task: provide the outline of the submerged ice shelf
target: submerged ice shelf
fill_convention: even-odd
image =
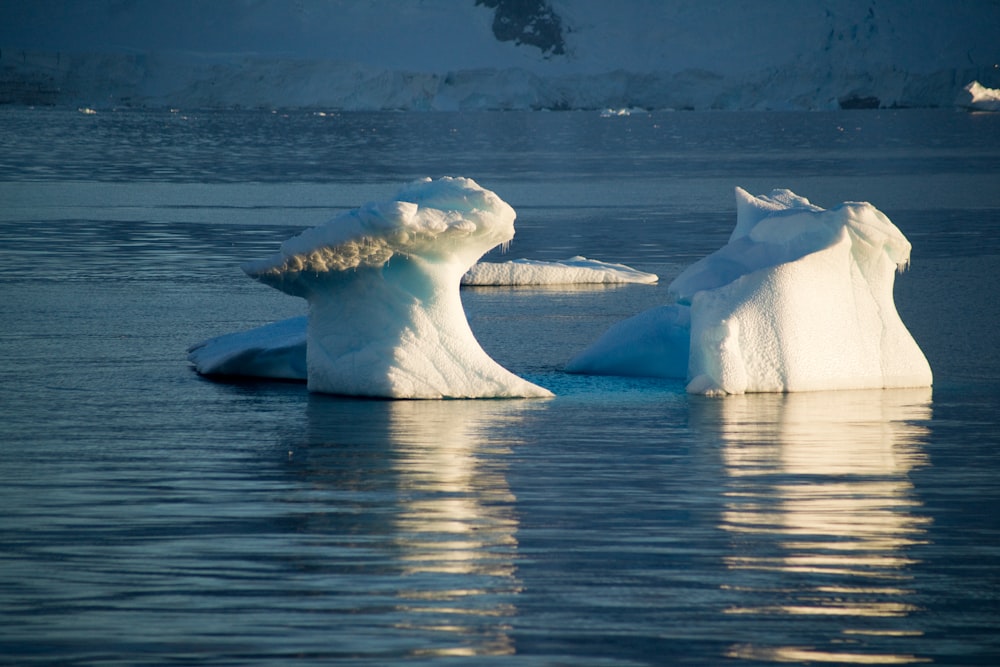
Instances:
[[[647,311],[614,326],[566,365],[568,372],[686,378],[690,393],[721,394],[931,386],[932,374],[928,362],[897,313],[892,292],[895,273],[908,265],[911,245],[886,216],[869,203],[848,202],[827,211],[788,190],[775,190],[768,196],[755,197],[737,187],[737,224],[726,245],[683,271],[668,288],[676,303]]]
[[[245,331],[224,334],[202,342],[189,348],[189,358],[201,374],[211,376],[235,376],[304,381],[308,379],[307,346],[308,316],[298,316]],[[522,259],[499,263],[479,262],[462,276],[461,284],[469,286],[523,286],[595,284],[600,285],[632,283],[651,284],[658,280],[657,275],[639,271],[628,266],[577,257],[557,262]]]

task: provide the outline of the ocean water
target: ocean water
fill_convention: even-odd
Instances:
[[[911,110],[810,113],[518,113],[100,112],[7,108],[0,118],[0,665],[533,665],[998,664],[1000,652],[1000,115]],[[462,292],[471,325],[486,350],[506,367],[556,392],[553,400],[379,401],[312,395],[295,383],[205,381],[189,369],[185,348],[205,338],[305,312],[303,303],[245,278],[238,265],[274,251],[282,239],[371,199],[387,198],[412,177],[469,175],[518,210],[518,233],[506,256],[552,260],[581,255],[659,273],[659,285],[530,289],[480,288]],[[704,398],[685,394],[682,382],[566,375],[561,366],[613,323],[666,301],[666,285],[686,265],[723,244],[735,222],[734,187],[758,193],[785,186],[823,206],[864,199],[881,208],[913,242],[912,266],[896,280],[897,307],[936,372],[934,389]]]

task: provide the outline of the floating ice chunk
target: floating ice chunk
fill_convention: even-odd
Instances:
[[[845,203],[827,212],[788,190],[776,190],[769,196],[754,197],[737,187],[738,221],[727,245],[687,268],[668,287],[677,303],[621,322],[567,364],[570,372],[687,377],[689,392],[711,394],[930,386],[933,377],[928,362],[897,314],[892,295],[895,272],[908,264],[911,245],[887,217],[869,203]],[[688,336],[684,335],[684,322],[689,319]]]
[[[957,105],[961,107],[976,111],[1000,111],[1000,89],[993,89],[982,86],[978,81],[973,81],[964,87],[957,100]]]
[[[284,242],[275,256],[243,266],[248,275],[289,294],[305,298],[310,305],[306,335],[306,372],[309,389],[318,392],[396,398],[542,397],[552,393],[508,372],[482,351],[467,322],[459,294],[461,276],[486,251],[513,238],[515,212],[494,193],[465,178],[424,179],[403,188],[394,201],[368,204]],[[298,324],[285,322],[275,329],[254,330],[227,340],[206,343],[191,354],[209,357],[212,349],[223,349],[232,342],[227,370],[237,370],[237,359],[253,360],[255,367],[270,370],[262,355],[272,334],[280,341]],[[259,351],[247,357],[236,350],[240,340],[254,342]],[[284,361],[293,368],[294,344],[285,348]]]
[[[649,284],[657,282],[658,278],[655,274],[645,273],[621,264],[607,263],[578,256],[556,262],[521,259],[499,263],[487,262],[480,262],[473,266],[462,278],[462,285],[479,286],[555,285],[560,284],[606,284],[639,283]]]

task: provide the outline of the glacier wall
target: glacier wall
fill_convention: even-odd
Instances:
[[[399,109],[417,110],[662,108],[685,109],[822,109],[903,106],[951,106],[964,86],[974,79],[989,87],[1000,87],[1000,43],[994,32],[1000,21],[1000,3],[981,0],[930,0],[918,4],[905,0],[769,0],[761,3],[641,0],[613,4],[600,0],[424,0],[420,1],[278,0],[144,0],[35,0],[30,3],[0,3],[0,103],[112,107]]]

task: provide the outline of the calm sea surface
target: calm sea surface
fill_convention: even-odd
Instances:
[[[106,112],[0,109],[0,663],[15,665],[529,665],[1000,664],[1000,115],[915,110],[826,113],[657,113],[605,118],[596,113],[434,113]],[[196,341],[304,312],[304,303],[245,278],[238,264],[273,252],[281,240],[368,200],[387,198],[411,178],[469,175],[518,209],[518,233],[506,257],[554,260],[580,255],[659,273],[659,286],[464,290],[468,318],[485,349],[504,366],[556,392],[552,401],[370,401],[313,395],[294,383],[208,382],[189,370],[185,350]],[[682,382],[565,375],[562,365],[614,322],[667,301],[666,285],[684,266],[724,244],[735,221],[734,187],[758,193],[785,186],[827,208],[846,200],[869,200],[885,212],[913,243],[912,267],[896,279],[897,307],[935,370],[934,389],[706,398],[686,395]]]

